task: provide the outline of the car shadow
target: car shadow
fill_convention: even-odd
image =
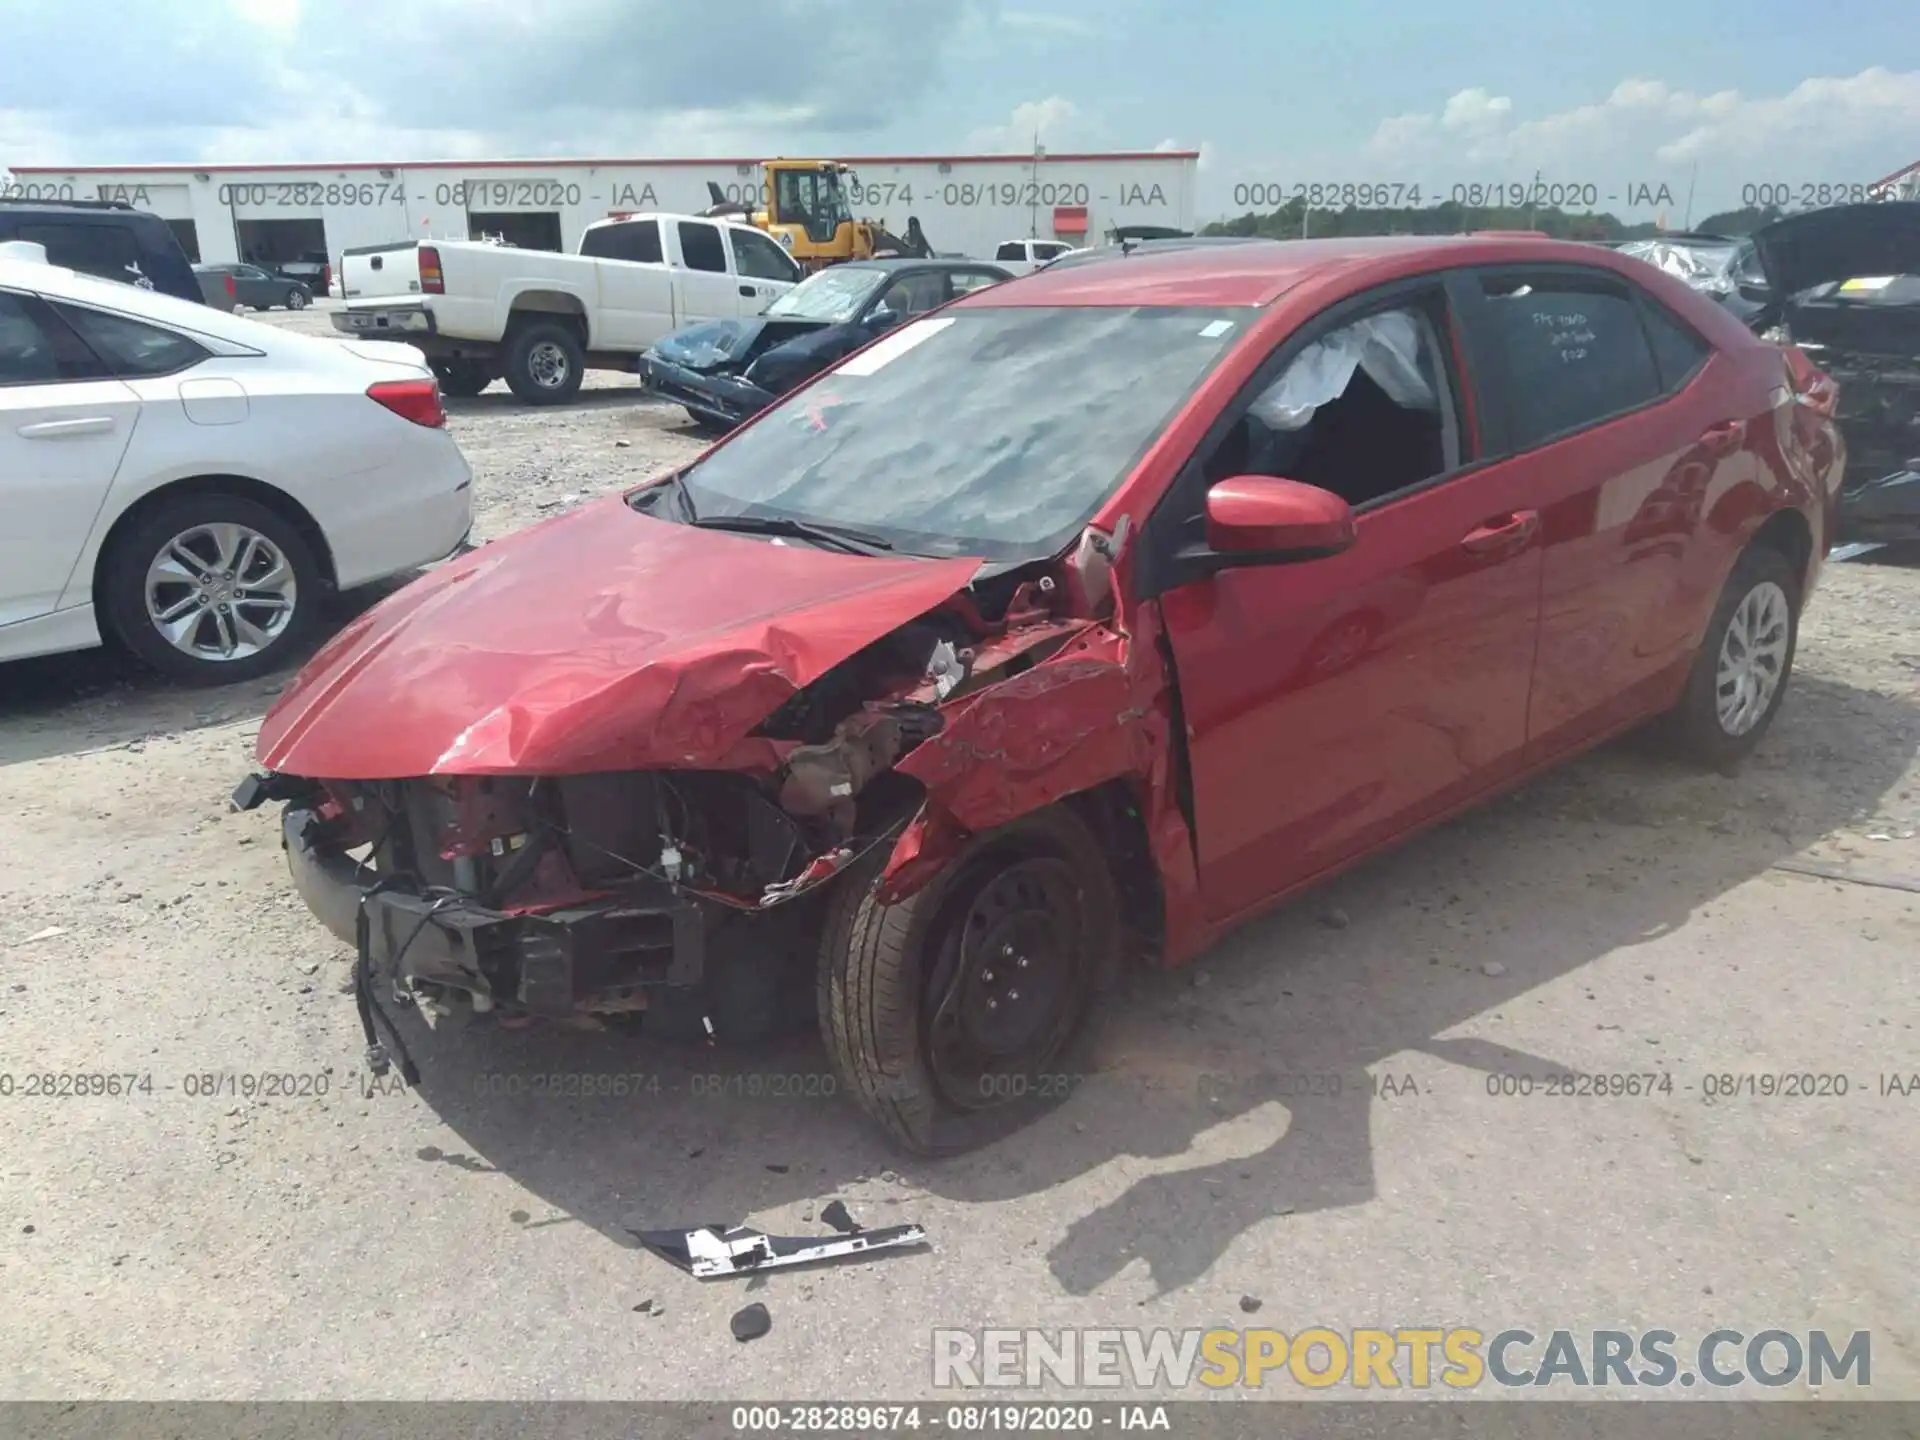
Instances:
[[[1061,1232],[1035,1236],[1061,1289],[1084,1296],[1139,1263],[1161,1295],[1197,1281],[1247,1229],[1274,1218],[1363,1205],[1377,1195],[1372,1119],[1379,1105],[1445,1105],[1484,1089],[1487,1073],[1578,1070],[1582,1056],[1530,1055],[1450,1033],[1606,956],[1678,930],[1699,908],[1865,812],[1902,777],[1913,752],[1913,707],[1895,698],[1802,675],[1773,733],[1737,776],[1708,775],[1653,758],[1638,743],[1616,742],[1383,855],[1233,934],[1186,970],[1136,974],[1108,1004],[1090,1066],[1057,1082],[1068,1098],[1021,1131],[974,1153],[935,1161],[903,1156],[840,1095],[820,1043],[809,1036],[742,1052],[667,1044],[630,1031],[502,1030],[483,1020],[434,1031],[403,1022],[423,1075],[415,1092],[461,1139],[458,1154],[421,1151],[423,1163],[487,1167],[508,1176],[554,1208],[544,1223],[579,1222],[630,1248],[627,1226],[667,1229],[805,1209],[768,1226],[811,1233],[814,1208],[838,1195],[868,1227],[912,1219],[914,1191],[968,1205],[1050,1193],[1076,1215]],[[1637,1069],[1678,1067],[1683,1038],[1596,1035],[1602,1054],[1630,1044]],[[1430,1075],[1436,1058],[1451,1083],[1400,1091],[1415,1061]],[[1601,994],[1585,990],[1597,1018],[1615,1018]]]
[[[417,570],[329,598],[317,633],[267,676],[228,685],[196,687],[179,686],[153,673],[115,645],[0,664],[0,767],[60,756],[141,744],[145,741],[261,717],[295,673],[328,638],[355,617],[418,576]]]

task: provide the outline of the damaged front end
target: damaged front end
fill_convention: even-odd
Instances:
[[[963,589],[797,684],[752,728],[732,734],[701,710],[690,677],[725,694],[772,694],[770,671],[798,672],[777,641],[730,649],[733,681],[692,661],[651,664],[665,708],[629,719],[674,734],[599,736],[596,753],[653,757],[643,768],[415,774],[396,779],[297,776],[299,745],[321,729],[304,714],[270,719],[261,754],[288,767],[245,780],[232,797],[239,809],[284,802],[282,833],[294,885],[311,912],[357,953],[356,992],[373,1066],[413,1069],[386,1007],[413,1008],[431,1018],[486,1013],[509,1025],[545,1020],[595,1029],[618,1016],[684,1038],[754,1039],[807,1019],[830,888],[868,855],[897,892],[923,882],[965,832],[1145,763],[1124,666],[1125,641],[1111,629],[1105,537],[1038,578],[1012,578],[996,596]],[[332,669],[344,676],[395,651],[375,640],[302,686],[325,697]],[[573,711],[548,715],[549,728],[584,736],[603,689]],[[472,719],[443,754],[450,773],[480,727]],[[538,731],[512,719],[501,723],[534,753]],[[828,563],[828,556],[772,550],[797,566]],[[1022,691],[1008,683],[1040,667],[1048,682]],[[1059,703],[1060,687],[1082,687],[1091,704]],[[1004,733],[1009,715],[1021,730],[1009,758]],[[997,736],[998,760],[981,752],[982,737]],[[1005,716],[990,702],[999,689],[1008,696]],[[704,726],[698,747],[681,739]]]
[[[822,322],[798,317],[759,318],[705,322],[678,330],[639,355],[635,367],[645,389],[685,408],[698,419],[716,428],[731,428],[754,416],[792,385],[771,383],[757,362],[794,341],[812,337],[823,328]]]

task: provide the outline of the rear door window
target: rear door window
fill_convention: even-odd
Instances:
[[[653,220],[638,220],[590,229],[584,233],[580,249],[582,255],[639,263],[660,263],[664,258],[661,243],[658,222]]]
[[[1598,272],[1556,272],[1483,271],[1478,274],[1482,303],[1476,330],[1506,410],[1509,450],[1526,450],[1626,413],[1658,398],[1665,390],[1638,303],[1625,282]]]
[[[177,373],[207,358],[208,352],[196,342],[176,333],[125,316],[68,304],[57,304],[53,307],[115,374],[123,378],[147,378]]]
[[[95,276],[127,283],[137,283],[145,277],[140,249],[129,227],[103,223],[34,222],[18,226],[17,238],[43,245],[52,264]]]
[[[957,297],[999,283],[1004,277],[998,274],[986,271],[962,270],[951,272],[949,281],[953,295]]]
[[[1001,261],[1021,261],[1026,258],[1023,245],[1018,242],[1004,242],[997,247],[994,259]]]
[[[726,250],[718,226],[698,221],[679,221],[678,234],[682,255],[687,267],[694,270],[713,273],[726,273],[728,269]]]
[[[0,387],[7,387],[110,378],[106,369],[73,334],[52,319],[43,303],[31,297],[0,291]]]
[[[1663,393],[1671,393],[1683,385],[1702,367],[1712,350],[1708,344],[1661,305],[1649,297],[1643,302],[1643,318],[1652,347]]]

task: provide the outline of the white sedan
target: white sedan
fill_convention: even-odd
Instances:
[[[48,266],[38,246],[0,245],[0,661],[90,647],[114,639],[165,675],[195,684],[247,679],[279,666],[313,631],[323,595],[383,579],[445,557],[462,546],[471,525],[471,470],[446,428],[439,388],[422,354],[411,346],[303,336],[172,297]]]

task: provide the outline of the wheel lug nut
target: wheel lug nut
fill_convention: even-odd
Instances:
[[[1029,963],[1028,958],[1024,956],[1021,956],[1016,959],[1016,968],[1027,968]]]
[[[1017,989],[1013,989],[1008,992],[1008,997],[1009,1001],[1018,1001],[1019,997],[1019,993]]]
[[[983,972],[982,977],[983,984],[992,984],[994,981],[994,974],[991,970]]]
[[[999,1002],[995,999],[989,998],[987,1002],[987,1008],[990,1010],[997,1010]]]
[[[1010,944],[1003,944],[1001,952],[1004,957],[1012,957],[1014,954],[1014,947]]]

